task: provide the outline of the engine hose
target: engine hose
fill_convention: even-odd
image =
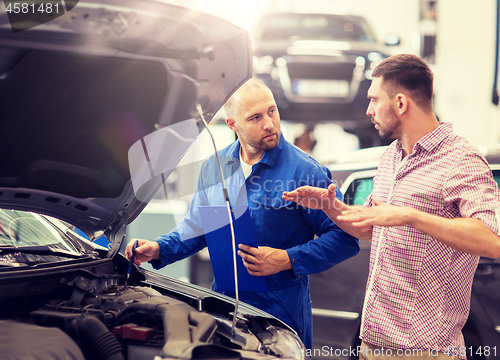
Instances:
[[[92,354],[93,358],[100,360],[124,360],[124,357],[122,353],[122,348],[116,337],[111,333],[103,323],[93,316],[85,316],[73,321],[74,328],[73,329],[78,340],[81,341],[83,349]]]
[[[116,321],[117,325],[131,323],[147,319],[154,320],[161,324],[161,318],[156,313],[157,308],[159,304],[153,303],[149,303],[144,301],[139,303],[133,303],[128,305],[116,315]]]

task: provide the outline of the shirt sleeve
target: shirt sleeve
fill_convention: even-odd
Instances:
[[[457,159],[456,167],[452,168],[445,182],[443,191],[446,204],[445,210],[456,208],[461,217],[476,218],[480,220],[491,230],[496,234],[500,234],[497,214],[500,212],[500,194],[498,185],[495,181],[488,164],[484,158],[478,154],[473,153],[465,155],[463,159]]]
[[[287,249],[287,250],[295,276],[300,276],[322,272],[356,255],[359,251],[359,241],[355,238],[342,230],[321,210],[316,210],[300,207],[303,216],[308,224],[313,228],[317,238],[300,245]],[[342,200],[342,195],[337,187],[337,197]],[[331,175],[328,169],[325,175],[330,179]]]

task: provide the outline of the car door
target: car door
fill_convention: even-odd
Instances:
[[[311,289],[311,297],[313,302],[314,330],[314,349],[319,349],[316,354],[312,354],[314,360],[325,356],[335,359],[357,359],[356,354],[352,351],[360,342],[358,337],[366,282],[368,274],[368,264],[370,252],[370,242],[360,240],[360,251],[358,255],[320,274],[310,275]],[[498,303],[500,296],[500,259],[492,259],[481,257],[473,283],[470,314],[469,318],[463,329],[467,355],[471,359],[493,359],[500,356],[500,310]],[[349,205],[363,205],[367,197],[373,189],[373,179],[377,170],[368,170],[355,172],[348,176],[341,187],[345,202]],[[490,164],[495,180],[500,185],[500,164]]]
[[[328,358],[335,359],[357,359],[356,347],[360,344],[359,331],[367,277],[370,252],[370,241],[360,241],[360,251],[356,256],[345,261],[322,273],[310,275],[310,283],[313,317],[313,348],[312,359]],[[373,178],[376,174],[376,170],[354,172],[347,177],[341,188],[344,195],[344,202],[350,205],[362,205],[373,187]]]
[[[492,259],[481,256],[476,272],[473,283],[471,301],[471,306],[469,318],[464,327],[463,332],[467,347],[467,355],[469,359],[495,359],[500,357],[500,308],[498,305],[500,298],[500,259]],[[496,182],[500,185],[500,164],[490,164]]]

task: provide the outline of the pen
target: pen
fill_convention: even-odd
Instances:
[[[132,255],[130,260],[126,278],[128,281],[129,275],[130,277],[131,272],[135,257],[135,251],[138,246],[138,240],[135,240],[135,242],[132,249]]]

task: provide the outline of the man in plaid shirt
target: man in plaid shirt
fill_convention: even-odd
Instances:
[[[374,188],[363,207],[350,207],[335,198],[335,184],[326,189],[303,187],[284,194],[284,199],[295,201],[304,206],[323,210],[338,226],[355,237],[372,241],[370,264],[360,335],[363,341],[359,359],[419,358],[440,359],[457,358],[466,359],[464,339],[461,331],[468,317],[472,283],[479,257],[500,258],[500,193],[487,162],[479,151],[462,138],[453,134],[451,124],[438,122],[432,108],[433,74],[424,61],[414,55],[402,54],[387,58],[375,68],[371,86],[368,91],[369,104],[367,112],[382,139],[396,139],[385,152],[374,180]]]

